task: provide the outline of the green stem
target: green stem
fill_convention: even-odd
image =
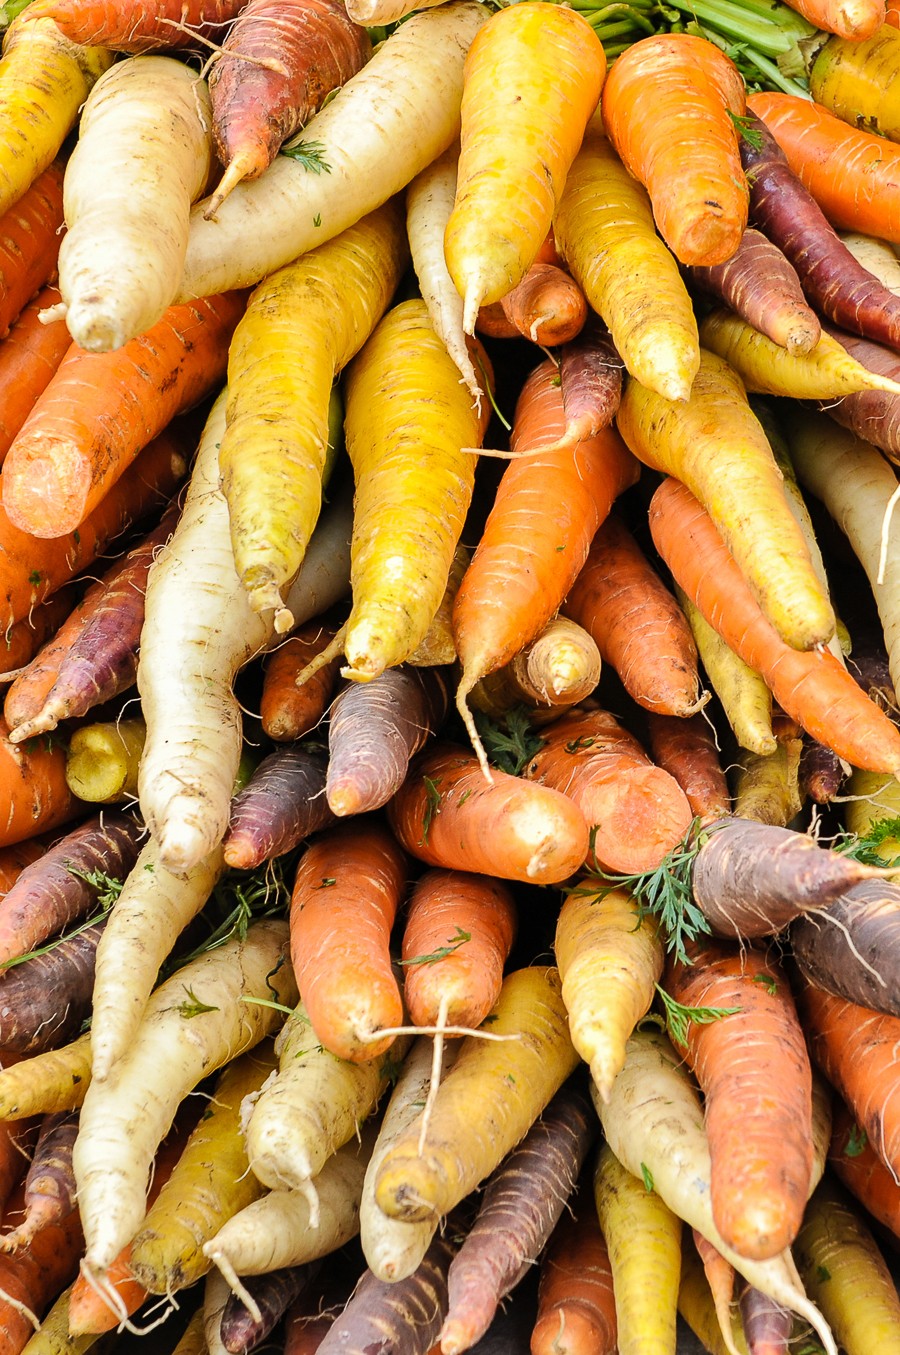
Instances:
[[[777,65],[761,54],[751,49],[746,49],[742,54],[743,58],[757,68],[767,79],[770,83],[775,85],[785,93],[809,100],[811,96],[809,90],[796,81],[782,74]]]
[[[615,23],[596,22],[593,16],[588,19],[601,41],[606,37],[620,36],[637,30],[641,36],[645,34],[652,34],[657,31],[654,25],[643,16],[630,10],[628,6],[623,5],[615,7],[629,16]]]
[[[674,7],[694,16],[702,23],[707,23],[719,31],[737,40],[749,43],[752,47],[770,57],[781,55],[791,50],[795,40],[773,23],[752,18],[738,6],[730,4],[727,0],[665,0]]]

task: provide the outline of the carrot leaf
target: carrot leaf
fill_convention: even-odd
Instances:
[[[645,1163],[641,1162],[640,1164],[642,1180],[646,1190],[651,1193],[654,1189],[654,1183],[652,1175]]]
[[[426,790],[426,803],[423,816],[422,845],[428,846],[428,835],[434,818],[440,811],[441,796],[436,781],[426,776],[423,780]]]
[[[900,817],[885,817],[872,822],[865,837],[854,834],[843,834],[834,840],[832,848],[865,864],[881,867],[889,866],[896,863],[896,852],[892,852],[889,856],[883,856],[878,849],[886,842],[893,843],[900,839]]]
[[[710,1024],[723,1018],[741,1011],[741,1007],[700,1007],[690,1006],[679,1003],[657,983],[655,987],[663,1003],[671,1036],[676,1044],[684,1046],[688,1039],[688,1027],[691,1022],[699,1024]]]
[[[853,1125],[849,1134],[848,1139],[843,1151],[845,1156],[850,1157],[856,1157],[861,1155],[865,1148],[868,1140],[866,1130],[857,1125]]]
[[[191,1019],[201,1014],[219,1011],[218,1007],[207,1004],[197,997],[193,990],[185,985],[182,985],[188,997],[179,1005],[178,1012],[184,1019]]]
[[[519,705],[510,709],[499,722],[480,712],[475,712],[476,725],[490,763],[502,771],[516,777],[545,744],[545,740],[533,731],[527,706]]]
[[[201,916],[210,928],[208,938],[188,953],[172,956],[162,972],[162,977],[167,977],[207,952],[223,945],[234,936],[245,940],[250,923],[258,918],[285,915],[291,892],[288,882],[295,857],[291,854],[264,863],[252,872],[231,871],[215,887],[209,903]]]
[[[68,873],[83,880],[97,890],[95,901],[99,908],[108,910],[117,899],[123,887],[124,881],[111,877],[101,870],[84,871],[67,864],[66,869]]]
[[[295,143],[283,146],[281,150],[282,154],[301,163],[307,171],[318,174],[331,172],[331,165],[324,159],[325,147],[322,142],[301,140]]]
[[[402,966],[432,965],[445,958],[471,939],[471,933],[465,931],[457,925],[454,935],[447,939],[447,943],[431,953],[416,956],[406,960],[399,960],[398,964]]]

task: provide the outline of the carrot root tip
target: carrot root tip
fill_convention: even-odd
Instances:
[[[256,1325],[262,1322],[262,1315],[255,1299],[243,1284],[226,1255],[220,1250],[213,1250],[208,1252],[204,1249],[207,1255],[217,1267],[231,1290],[241,1301],[247,1309]]]
[[[493,786],[494,780],[491,769],[472,714],[467,703],[467,697],[480,678],[483,674],[464,674],[457,692],[456,703],[457,709],[463,721],[480,766],[487,781]]]
[[[317,672],[342,654],[347,628],[346,623],[336,634],[330,644],[315,657],[295,678],[295,686],[300,687],[306,684]]]

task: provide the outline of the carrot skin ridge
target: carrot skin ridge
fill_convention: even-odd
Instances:
[[[279,746],[259,764],[248,783],[232,800],[229,824],[223,843],[225,864],[243,870],[254,869],[264,862],[291,850],[307,837],[330,824],[334,818],[324,798],[325,776],[325,760],[318,753],[299,744]]]
[[[0,1044],[20,1053],[36,1054],[57,1048],[75,1038],[90,1009],[96,951],[105,923],[101,922],[88,927],[43,953],[21,963],[0,978]]]
[[[0,217],[0,339],[6,339],[13,324],[36,292],[45,285],[55,272],[60,243],[60,231],[64,223],[62,197],[63,163],[55,160],[32,184],[25,194]]]

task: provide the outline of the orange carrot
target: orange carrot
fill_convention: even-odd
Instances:
[[[57,630],[70,613],[76,600],[76,589],[68,585],[45,602],[36,606],[28,616],[10,626],[0,641],[0,681],[11,681],[20,669],[30,664],[36,654]]]
[[[78,528],[138,454],[181,410],[191,407],[220,383],[226,371],[229,340],[244,308],[245,294],[235,292],[169,308],[157,325],[113,352],[89,353],[73,344],[13,443],[3,468],[2,486],[3,506],[13,525],[38,537],[59,537]]]
[[[705,1023],[669,1017],[670,1034],[692,1068],[705,1095],[705,1119],[711,1159],[711,1203],[716,1228],[729,1247],[748,1258],[762,1260],[775,1256],[791,1244],[801,1225],[810,1186],[813,1163],[812,1110],[812,1075],[803,1035],[787,982],[778,964],[763,950],[705,938],[685,944],[688,964],[671,958],[663,983],[668,995],[683,1006],[721,1010],[731,1013]]]
[[[675,716],[689,716],[698,710],[707,697],[701,696],[695,643],[683,613],[621,520],[613,513],[597,531],[587,560],[564,604],[564,613],[584,627],[596,642],[604,662],[612,664],[632,699],[648,710]]]
[[[653,764],[637,741],[607,712],[588,706],[574,710],[543,730],[544,745],[529,761],[522,774],[529,779],[567,794],[579,807],[592,831],[591,848],[593,857],[606,871],[630,874],[655,869],[667,853],[683,838],[691,824],[691,808],[675,779]]]
[[[892,1232],[895,1237],[900,1238],[900,1187],[884,1163],[874,1150],[865,1131],[860,1128],[853,1113],[841,1098],[835,1097],[833,1109],[832,1135],[828,1157],[829,1165],[845,1186],[863,1205],[871,1215]]]
[[[422,876],[412,892],[403,935],[401,964],[405,967],[404,996],[413,1024],[424,1026],[442,1025],[478,1027],[498,1000],[503,970],[516,934],[516,908],[511,892],[498,880],[454,870],[431,870]]]
[[[518,333],[543,347],[552,347],[571,341],[579,334],[587,318],[588,308],[583,292],[573,278],[561,268],[551,263],[534,263],[520,283],[500,299],[499,304],[504,315]]]
[[[763,614],[708,515],[684,486],[670,477],[655,491],[650,510],[651,530],[656,547],[682,589],[740,658],[762,675],[784,712],[817,740],[857,767],[891,773],[900,771],[900,732],[861,690],[843,666],[828,650],[795,651],[783,642]]]
[[[485,781],[476,758],[463,748],[442,743],[418,756],[411,766],[407,779],[388,807],[389,820],[402,845],[416,857],[434,866],[471,871],[533,883],[555,883],[568,878],[584,862],[590,841],[584,817],[571,799],[555,791],[495,770],[493,782]]]
[[[37,1116],[19,1120],[5,1120],[0,1123],[0,1220],[2,1220],[7,1203],[12,1193],[24,1178],[37,1137],[40,1122]],[[0,878],[11,856],[29,844],[23,844],[18,848],[0,849]],[[0,1062],[4,1068],[21,1061],[21,1056],[10,1051],[3,1051]]]
[[[0,219],[0,339],[5,338],[13,322],[33,296],[47,281],[55,271],[60,244],[60,230],[63,224],[63,163],[55,160],[35,181],[24,195]]]
[[[580,1355],[583,1351],[595,1355],[612,1355],[616,1348],[617,1328],[611,1269],[607,1250],[589,1191],[582,1189],[577,1218],[564,1213],[551,1239],[542,1262],[537,1320],[530,1341],[531,1355]]]
[[[885,22],[897,28],[900,28],[900,0],[887,0],[886,7]]]
[[[789,0],[790,6],[816,27],[852,41],[860,41],[874,35],[885,20],[886,14],[885,0]]]
[[[5,721],[0,720],[0,820],[0,847],[11,845],[60,825],[75,816],[83,806],[70,792],[65,777],[66,753],[64,746],[40,738],[20,746],[10,742]]]
[[[367,1062],[385,1053],[396,1036],[392,1033],[376,1039],[378,1030],[402,1024],[403,1007],[389,952],[390,931],[405,884],[407,859],[387,830],[374,819],[356,818],[321,835],[299,862],[292,895],[290,917],[291,955],[300,994],[319,1042],[337,1057],[356,1063]]]
[[[22,311],[0,346],[0,463],[4,459],[13,441],[38,398],[43,392],[71,344],[64,318],[43,325],[38,318],[41,311],[60,303],[60,292],[55,286],[44,287]]]
[[[834,227],[869,234],[883,240],[900,242],[900,146],[866,131],[858,130],[809,100],[785,94],[765,92],[751,95],[747,105],[768,127],[787,157],[790,167],[813,196]]]
[[[593,438],[556,452],[539,450],[563,437],[566,425],[555,363],[547,360],[532,371],[519,397],[510,446],[517,457],[506,469],[483,534],[456,597],[453,612],[453,629],[463,670],[456,701],[476,748],[480,748],[465,698],[479,679],[505,664],[543,629],[570,589],[586,559],[594,535],[618,495],[638,479],[639,466],[613,429],[607,428]]]
[[[745,112],[745,85],[734,63],[710,41],[687,34],[658,34],[640,40],[616,59],[601,94],[604,129],[626,167],[648,190],[659,232],[681,263],[710,266],[725,262],[736,250],[747,222],[749,198],[731,116]],[[647,103],[652,89],[652,109]]]
[[[803,979],[797,986],[797,1002],[812,1057],[843,1097],[874,1150],[896,1180],[900,1178],[900,1087],[896,1074],[896,1052],[900,1038],[900,1017],[876,1013],[828,993]]]
[[[15,527],[0,506],[0,626],[6,627],[29,615],[33,606],[55,592],[104,552],[112,541],[151,508],[157,509],[171,495],[186,473],[186,428],[180,425],[167,430],[149,445],[77,530],[52,541],[40,541]]]
[[[731,801],[725,776],[720,763],[715,731],[704,717],[698,714],[685,719],[662,715],[651,714],[648,720],[650,748],[655,762],[674,777],[686,795],[694,815],[706,823],[730,813]]]
[[[325,714],[342,661],[340,655],[320,669],[301,687],[296,686],[295,678],[334,638],[337,629],[315,620],[301,627],[265,659],[260,712],[264,732],[273,740],[283,742],[298,739],[317,725]]]
[[[0,1355],[19,1355],[32,1333],[31,1313],[39,1320],[65,1286],[75,1275],[84,1244],[78,1210],[58,1224],[52,1224],[40,1230],[26,1247],[11,1255],[0,1255]],[[4,1216],[4,1221],[16,1226],[23,1212],[24,1186],[19,1186]]]
[[[200,46],[194,37],[215,41],[221,38],[223,26],[236,16],[245,5],[246,0],[168,0],[163,3],[142,1],[128,6],[105,0],[38,0],[30,10],[29,18],[51,17],[70,41],[89,46],[98,46],[131,53],[143,53],[162,48]]]

